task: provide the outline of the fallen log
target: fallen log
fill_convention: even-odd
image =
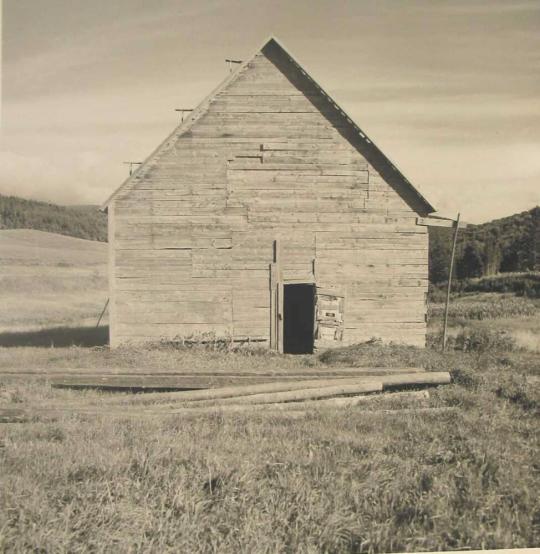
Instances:
[[[299,409],[301,403],[298,403],[298,408],[288,403],[281,403],[279,404],[264,404],[220,405],[197,408],[183,408],[175,410],[159,412],[155,411],[143,412],[142,415],[162,416],[175,415],[200,415],[217,414],[240,413],[255,413],[263,415],[292,414],[300,414],[305,415],[317,413],[318,411],[331,409],[335,406],[328,405],[316,406],[312,405],[303,409]],[[432,414],[437,415],[447,413],[457,413],[459,408],[452,406],[428,406],[424,407],[400,408],[393,409],[385,408],[378,409],[360,410],[354,413],[361,414],[401,415],[422,414]]]
[[[312,403],[306,406],[299,402],[297,403],[262,404],[240,404],[220,405],[162,410],[112,410],[76,408],[63,410],[56,408],[4,409],[0,408],[0,423],[18,423],[52,421],[66,415],[91,416],[121,419],[136,419],[172,417],[199,416],[219,414],[257,413],[266,416],[285,416],[294,418],[316,413],[321,410],[327,410],[337,407],[329,404],[316,405]],[[459,408],[453,407],[419,407],[409,408],[361,410],[356,413],[375,415],[439,414],[457,412]]]
[[[459,408],[455,406],[445,406],[437,407],[432,407],[404,408],[394,409],[366,410],[359,413],[362,413],[393,415],[412,415],[416,414],[421,415],[440,415],[450,413],[458,413]]]
[[[293,390],[288,389],[283,391],[234,396],[220,399],[219,405],[236,404],[269,404],[295,402],[307,400],[311,400],[344,396],[349,396],[367,393],[382,392],[382,382],[379,380],[366,380],[359,382],[350,384],[328,385],[321,386],[309,388],[296,388]],[[215,403],[213,399],[194,402],[190,402],[187,406],[210,406]]]
[[[322,410],[331,410],[334,406],[329,405],[302,407],[300,403],[289,403],[267,404],[236,404],[174,409],[161,411],[155,410],[146,410],[137,412],[125,411],[106,412],[105,415],[119,418],[142,417],[194,416],[202,415],[221,414],[258,413],[256,414],[273,416],[278,415],[303,415],[314,414]],[[453,413],[458,411],[457,407],[420,407],[391,409],[387,408],[362,410],[355,413],[361,414],[403,415],[412,414],[430,414]],[[94,415],[102,415],[97,413]]]
[[[403,386],[419,386],[445,384],[450,383],[450,374],[446,372],[416,372],[404,374],[348,378],[326,379],[317,379],[294,381],[285,381],[225,387],[190,391],[183,391],[167,393],[150,393],[134,397],[113,397],[102,400],[111,405],[117,404],[146,405],[157,403],[183,403],[208,401],[257,395],[317,388],[324,388],[333,386],[356,385],[374,383],[382,383],[383,390],[391,389]],[[366,392],[376,392],[381,389],[377,388]]]
[[[126,397],[103,399],[109,404],[151,404],[157,401],[175,401],[175,403],[206,401],[250,396],[260,394],[265,394],[335,386],[360,385],[376,383],[382,386],[380,377],[355,377],[357,378],[318,379],[295,381],[282,381],[249,385],[233,386],[211,389],[158,394],[147,394],[135,397]]]
[[[328,398],[356,394],[378,392],[389,390],[402,386],[420,386],[444,384],[450,383],[450,374],[446,372],[426,372],[398,375],[349,379],[299,381],[274,383],[198,391],[176,393],[165,398],[157,396],[151,399],[170,401],[175,400],[182,403],[204,405],[210,405],[220,399],[220,404],[235,403],[261,403],[292,402],[300,400],[314,400],[318,398]],[[352,387],[344,392],[340,392],[340,387]],[[140,402],[145,404],[146,397],[142,397]],[[169,402],[164,408],[173,407]],[[362,388],[355,392],[355,386]],[[303,392],[307,388],[312,392]]]
[[[381,377],[384,390],[402,386],[411,386],[438,385],[447,384],[451,383],[451,378],[450,373],[445,371],[441,372],[426,372],[420,373],[414,373],[402,375],[390,375]]]
[[[389,392],[375,395],[372,390],[352,395],[313,399],[284,401],[268,401],[269,395],[264,395],[263,401],[257,396],[236,397],[211,401],[198,401],[182,404],[152,405],[147,411],[157,411],[161,412],[187,410],[202,410],[246,406],[251,406],[255,409],[302,409],[328,407],[351,407],[367,403],[391,400],[424,400],[429,398],[429,391]]]
[[[245,404],[247,405],[214,406],[195,408],[185,408],[174,410],[141,410],[119,409],[115,410],[105,409],[90,409],[73,407],[64,409],[43,407],[39,408],[24,408],[10,409],[0,408],[0,424],[54,421],[63,416],[91,416],[124,419],[154,418],[171,417],[180,415],[185,416],[196,416],[220,413],[232,413],[249,411],[259,411],[266,415],[286,415],[291,417],[302,416],[306,414],[306,410],[292,409],[288,410],[283,408],[284,404],[276,408]]]
[[[339,397],[317,400],[287,403],[286,406],[293,408],[295,406],[301,407],[306,409],[309,408],[335,407],[337,408],[350,407],[384,401],[391,400],[396,400],[419,401],[429,399],[429,391],[412,391],[410,392],[400,392],[377,394],[365,394],[357,396],[345,397]]]

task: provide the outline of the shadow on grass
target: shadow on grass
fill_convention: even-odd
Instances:
[[[108,345],[109,326],[102,326],[97,328],[94,326],[87,326],[85,327],[57,327],[41,329],[36,331],[4,332],[0,334],[0,347],[62,347],[77,346],[90,347]]]

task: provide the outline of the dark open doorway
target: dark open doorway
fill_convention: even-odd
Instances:
[[[311,284],[288,284],[284,285],[283,314],[284,319],[283,324],[283,350],[285,353],[304,354],[313,352],[314,336],[314,304],[315,300],[314,291],[314,286]]]

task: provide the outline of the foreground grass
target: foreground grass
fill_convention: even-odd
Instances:
[[[540,540],[539,463],[539,382],[527,383],[527,377],[537,374],[538,358],[523,358],[523,353],[509,352],[504,355],[455,352],[444,356],[437,352],[406,347],[364,344],[316,357],[294,358],[305,367],[334,367],[343,364],[404,364],[412,362],[453,368],[454,384],[435,390],[429,402],[433,407],[454,406],[456,411],[427,413],[376,412],[373,405],[342,410],[312,410],[302,419],[262,413],[220,414],[144,419],[114,419],[98,416],[64,415],[53,421],[0,426],[0,551],[17,552],[149,551],[154,552],[381,552],[539,546]],[[7,406],[22,406],[62,399],[98,404],[107,395],[50,389],[44,382],[19,382],[0,387],[0,401]],[[177,367],[199,358],[201,364],[269,367],[270,363],[282,365],[288,359],[255,353],[228,353],[194,349],[177,350],[164,348],[152,354],[176,359]],[[396,408],[395,403],[381,401],[375,408]]]
[[[514,394],[503,395],[517,384],[502,389],[459,377],[466,382],[439,390],[433,402],[462,407],[457,413],[430,416],[379,414],[356,410],[315,412],[300,420],[262,414],[220,415],[137,421],[113,421],[106,418],[65,417],[52,422],[3,427],[1,447],[0,549],[11,552],[34,551],[51,552],[62,551],[245,552],[378,552],[476,548],[525,547],[539,545],[538,460],[538,428],[534,408]]]

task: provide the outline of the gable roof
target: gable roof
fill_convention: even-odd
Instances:
[[[435,212],[435,209],[389,159],[371,140],[354,121],[307,72],[289,53],[275,37],[270,37],[252,56],[245,61],[202,101],[181,124],[177,126],[174,130],[118,188],[99,209],[106,210],[108,206],[116,197],[120,193],[136,180],[138,175],[154,160],[159,153],[178,137],[191,129],[201,116],[205,114],[214,98],[236,80],[248,67],[251,61],[260,53],[272,55],[272,61],[278,59],[285,63],[292,64],[295,68],[324,98],[330,107],[334,109],[340,116],[344,126],[347,130],[346,137],[362,154],[389,184],[393,185],[398,193],[403,193],[419,214],[424,215]]]

